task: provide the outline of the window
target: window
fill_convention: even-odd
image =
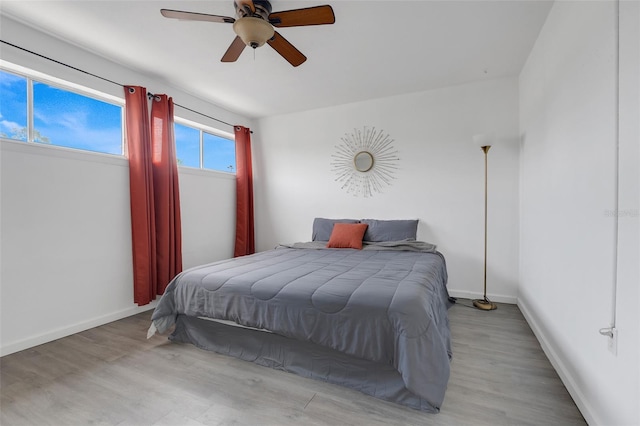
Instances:
[[[174,130],[178,165],[188,167],[200,168],[232,173],[236,172],[235,142],[231,137],[221,136],[213,133],[202,128],[184,124],[177,119],[174,125]]]
[[[0,136],[21,141],[48,144],[103,153],[123,155],[123,106],[119,105],[54,86],[26,77],[0,70],[0,87],[2,99],[0,106]]]
[[[0,137],[24,142],[54,145],[88,151],[119,155],[124,155],[124,101],[109,95],[105,95],[42,75],[29,70],[9,67],[10,70],[0,70]],[[183,119],[176,119],[174,129],[178,166],[213,170],[231,173],[236,172],[235,143],[232,135]],[[52,84],[48,80],[57,81]]]

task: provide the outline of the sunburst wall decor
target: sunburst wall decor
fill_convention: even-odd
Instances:
[[[399,159],[396,151],[392,145],[394,140],[382,130],[364,127],[363,131],[355,128],[353,133],[346,133],[341,139],[342,143],[336,146],[336,153],[332,155],[331,168],[337,176],[335,180],[343,185],[340,187],[355,196],[371,197],[376,193],[381,193],[384,187],[390,185],[395,173]]]

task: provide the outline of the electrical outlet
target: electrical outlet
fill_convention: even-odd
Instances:
[[[612,328],[611,330],[611,334],[608,338],[608,348],[610,352],[617,356],[617,342],[618,332],[616,328]]]

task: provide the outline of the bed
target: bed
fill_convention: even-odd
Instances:
[[[444,258],[433,245],[410,238],[399,240],[394,233],[384,241],[372,241],[374,234],[360,240],[361,248],[329,248],[324,235],[317,234],[314,220],[313,241],[279,246],[272,250],[195,267],[181,273],[170,283],[154,311],[149,334],[171,332],[170,339],[305,376],[349,387],[379,398],[429,412],[438,412],[443,401],[449,375],[451,344],[447,311],[450,305],[446,287],[447,273]]]

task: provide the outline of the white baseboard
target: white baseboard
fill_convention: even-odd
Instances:
[[[462,290],[448,289],[449,295],[453,297],[459,298],[472,299],[478,299],[483,298],[483,293],[471,292]],[[492,294],[488,294],[487,297],[492,301],[502,303],[513,304],[517,304],[518,300],[517,297],[511,296],[500,295]]]
[[[523,299],[519,298],[517,304],[524,317],[540,344],[545,354],[554,368],[588,424],[595,425],[603,424],[591,409],[587,400],[570,371],[566,366],[570,364],[570,360],[563,359],[555,348],[550,339],[546,337],[544,326],[536,319],[536,315]]]
[[[133,306],[129,308],[84,321],[68,326],[59,328],[34,336],[10,343],[0,347],[0,356],[4,356],[40,345],[46,343],[99,326],[147,311],[155,308],[157,301],[144,306]]]

